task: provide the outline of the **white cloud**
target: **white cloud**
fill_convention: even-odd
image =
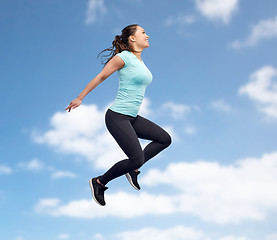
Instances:
[[[163,104],[162,109],[166,110],[164,111],[169,111],[169,113],[175,120],[182,119],[184,118],[185,114],[191,111],[191,108],[187,105],[175,103],[173,101],[169,101],[169,102]]]
[[[45,166],[43,162],[36,158],[30,161],[31,162],[19,163],[18,166],[19,167],[25,170],[32,171],[41,171],[44,167]]]
[[[95,22],[98,18],[102,17],[105,13],[106,15],[107,10],[104,3],[104,0],[89,0],[88,5],[87,14],[86,18],[85,23],[88,24]]]
[[[255,25],[251,27],[252,29],[251,34],[245,39],[247,40],[241,41],[237,40],[232,43],[231,46],[235,48],[239,48],[247,46],[254,46],[259,42],[264,39],[276,38],[277,36],[277,17],[274,17],[276,18],[266,20],[262,20]]]
[[[144,98],[140,107],[139,114],[140,115],[144,117],[148,117],[152,114],[152,110],[150,108],[151,103],[149,99],[148,98]]]
[[[183,239],[190,240],[208,240],[210,239],[206,237],[202,231],[187,227],[179,226],[177,226],[172,228],[166,229],[158,229],[150,227],[135,231],[128,231],[116,234],[115,233],[115,237],[116,239],[125,240],[131,240],[129,239],[136,240],[154,240],[152,239],[159,240],[185,240]]]
[[[82,156],[87,160],[92,163],[95,168],[101,169],[105,169],[121,159],[127,158],[126,157],[106,128],[105,125],[105,115],[106,109],[99,111],[96,105],[92,104],[93,105],[82,105],[71,112],[58,112],[53,115],[50,120],[51,129],[42,134],[37,132],[33,132],[33,140],[37,143],[50,145],[60,152],[67,154],[76,154]]]
[[[168,214],[174,212],[174,203],[166,196],[160,195],[154,196],[147,193],[143,192],[139,194],[129,194],[122,192],[117,193],[113,194],[106,193],[105,197],[107,205],[104,207],[99,206],[93,202],[92,197],[90,200],[84,199],[72,201],[65,205],[61,205],[60,199],[43,199],[38,202],[34,208],[37,213],[46,214],[54,216],[65,216],[83,218],[91,219],[96,218],[110,216],[114,216],[124,218],[130,218],[147,215],[153,215]]]
[[[205,221],[215,222],[220,224],[233,223],[237,223],[243,220],[255,220],[259,221],[265,219],[268,213],[277,209],[277,194],[274,193],[277,187],[277,151],[270,154],[264,154],[260,159],[252,158],[248,158],[240,160],[231,165],[226,166],[211,162],[201,162],[187,163],[183,162],[170,164],[164,172],[157,169],[150,170],[146,176],[141,180],[141,184],[151,186],[162,184],[167,184],[181,191],[181,194],[175,197],[174,201],[179,203],[177,208],[179,212],[196,215]]]
[[[0,165],[0,174],[11,174],[12,173],[12,169],[6,166],[2,165]]]
[[[272,233],[274,234],[270,234],[266,236],[266,240],[277,240],[277,233]]]
[[[247,240],[247,238],[243,237],[237,237],[231,236],[227,236],[219,239],[220,240]]]
[[[98,240],[103,240],[106,238],[100,233],[95,234],[93,235],[93,239]]]
[[[239,92],[240,95],[245,95],[254,101],[257,105],[258,111],[262,112],[268,116],[277,119],[277,83],[273,81],[273,78],[277,76],[277,70],[271,66],[266,66],[259,69],[250,76],[250,82],[244,86],[240,87]]]
[[[226,165],[221,165],[215,162],[207,162],[199,161],[191,163],[182,162],[178,163],[172,163],[163,171],[156,169],[152,169],[143,177],[140,180],[142,186],[154,187],[163,184],[169,185],[171,189],[176,189],[177,193],[169,195],[156,195],[145,192],[145,190],[137,194],[131,194],[120,192],[111,194],[107,191],[105,195],[107,205],[104,207],[100,207],[91,200],[84,199],[72,201],[64,205],[57,199],[43,199],[39,201],[35,207],[36,213],[47,214],[54,216],[66,216],[84,218],[96,218],[114,216],[121,218],[132,218],[140,216],[151,215],[187,214],[196,216],[205,221],[214,222],[219,224],[236,223],[247,220],[258,221],[264,220],[269,212],[277,211],[277,194],[274,192],[277,187],[277,151],[269,154],[264,154],[260,159],[256,158],[249,158],[238,160],[234,164]]]
[[[184,15],[173,16],[169,16],[165,19],[164,24],[165,27],[172,27],[177,28],[177,33],[185,38],[193,36],[193,34],[186,30],[188,29],[185,27],[191,25],[196,22],[196,17],[193,15],[188,15],[182,14]]]
[[[60,234],[56,237],[59,239],[69,239],[70,237],[70,235],[65,233],[61,233],[63,234]]]
[[[233,111],[231,107],[226,103],[225,104],[224,100],[220,100],[222,99],[215,101],[214,101],[208,106],[211,108],[216,109],[226,112],[231,112]]]
[[[16,240],[25,240],[21,237],[17,237]]]
[[[95,234],[94,239],[101,240],[105,239],[124,240],[130,240],[128,239],[137,240],[169,240],[167,239],[174,240],[185,240],[183,239],[190,240],[248,240],[246,237],[226,236],[220,238],[212,236],[210,236],[214,234],[210,233],[208,234],[199,229],[192,227],[179,225],[168,228],[159,229],[152,227],[146,227],[141,229],[115,233],[108,235],[99,234]],[[274,238],[269,240],[275,240]]]
[[[59,199],[53,198],[48,198],[50,199],[46,199],[40,200],[38,204],[36,205],[35,210],[38,212],[40,212],[42,208],[53,207],[55,207],[59,205],[60,201]]]
[[[197,129],[195,127],[191,126],[189,127],[185,127],[184,130],[185,134],[189,135],[193,135],[197,133]]]
[[[54,172],[51,177],[52,179],[65,178],[75,178],[76,176],[77,175],[69,171],[56,171],[58,172]]]
[[[118,161],[126,158],[126,156],[106,128],[105,123],[105,114],[107,107],[100,111],[96,105],[92,104],[93,105],[82,105],[71,112],[60,112],[56,113],[51,117],[50,122],[51,129],[44,133],[32,132],[32,138],[36,143],[49,145],[58,151],[65,154],[75,154],[84,157],[95,169],[106,169],[108,168]],[[150,101],[145,97],[138,114],[145,116],[152,114],[150,107]],[[170,129],[172,133],[174,132],[172,125]]]
[[[181,225],[166,229],[159,229],[151,227],[145,228],[138,230],[132,231],[128,231],[116,234],[113,235],[112,239],[119,240],[130,240],[128,239],[137,240],[154,240],[152,239],[159,240],[185,240],[183,239],[190,240],[210,240],[214,239],[221,240],[246,240],[248,239],[244,237],[226,236],[221,238],[217,238],[211,237],[207,234],[200,230],[192,227],[185,227]]]
[[[168,27],[173,26],[171,25],[176,24],[182,26],[189,24],[191,24],[195,22],[196,21],[194,16],[192,15],[180,15],[178,16],[173,16],[167,17],[167,19],[165,21],[165,26]]]
[[[228,23],[230,21],[231,17],[236,11],[238,7],[239,0],[223,0],[225,1],[219,0],[195,0],[197,9],[201,12],[201,14],[211,20],[218,20],[218,19],[224,22],[224,23]]]

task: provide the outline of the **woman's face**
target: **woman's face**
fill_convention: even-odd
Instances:
[[[149,36],[148,36],[143,28],[139,26],[137,26],[137,28],[136,33],[132,36],[130,36],[131,40],[130,38],[131,42],[132,42],[136,44],[136,46],[143,49],[149,47],[149,43],[148,40]]]

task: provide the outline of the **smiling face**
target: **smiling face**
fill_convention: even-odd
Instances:
[[[133,45],[134,49],[140,50],[144,50],[142,49],[149,47],[149,43],[148,40],[149,36],[148,36],[143,28],[139,26],[137,26],[136,33],[132,36],[129,37],[129,43]]]

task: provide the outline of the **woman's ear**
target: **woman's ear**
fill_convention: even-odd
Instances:
[[[133,36],[129,36],[130,41],[135,42],[135,37]]]

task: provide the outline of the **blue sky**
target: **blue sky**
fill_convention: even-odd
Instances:
[[[1,240],[47,240],[51,239],[106,240],[142,240],[277,240],[276,224],[277,220],[277,145],[277,62],[276,58],[277,40],[277,2],[273,0],[264,1],[236,0],[200,0],[176,1],[138,0],[34,1],[2,0],[0,4],[1,99],[0,178]],[[92,177],[102,174],[115,162],[125,157],[104,126],[104,113],[116,96],[118,85],[118,74],[114,73],[85,98],[82,105],[70,113],[63,110],[102,69],[99,52],[108,47],[125,26],[136,23],[144,28],[149,36],[150,47],[142,52],[142,59],[152,73],[154,79],[147,89],[140,113],[169,131],[173,140],[171,146],[141,168],[140,183],[142,188],[139,192],[133,189],[123,176],[109,183],[105,207],[98,206],[92,199],[88,181]],[[148,141],[140,141],[144,147]]]

